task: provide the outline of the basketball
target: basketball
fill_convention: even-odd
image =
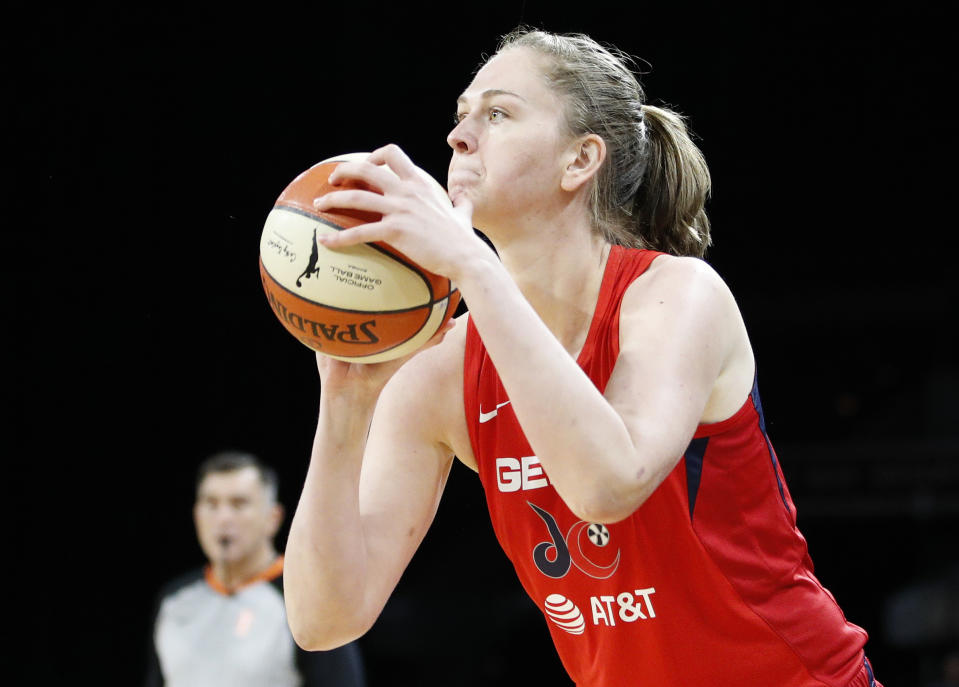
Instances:
[[[260,275],[269,305],[284,327],[303,344],[320,353],[349,362],[370,363],[386,361],[414,352],[426,343],[453,315],[461,297],[447,278],[429,272],[387,244],[376,241],[333,251],[317,243],[316,236],[379,220],[381,215],[350,210],[317,212],[312,200],[335,189],[362,187],[352,183],[334,187],[327,182],[331,172],[340,162],[367,158],[367,153],[350,153],[321,161],[295,178],[280,194],[265,222],[261,236],[259,256]]]

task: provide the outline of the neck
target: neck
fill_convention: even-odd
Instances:
[[[500,246],[500,241],[495,244],[504,264],[523,294],[546,325],[568,351],[575,356],[583,346],[595,309],[610,245],[587,226],[581,224],[555,225],[543,233],[533,232],[512,236]]]
[[[211,561],[210,564],[213,575],[226,589],[232,591],[238,588],[267,569],[277,559],[277,553],[272,546],[265,546],[248,556],[235,561]]]

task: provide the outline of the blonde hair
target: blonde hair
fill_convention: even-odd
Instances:
[[[645,93],[630,67],[633,59],[615,48],[606,48],[584,34],[555,34],[521,27],[502,37],[496,53],[516,47],[530,48],[546,58],[545,77],[551,87],[566,99],[566,125],[573,136],[596,134],[606,142],[607,157],[592,184],[589,206],[593,225],[610,243],[659,250],[676,255],[703,256],[711,242],[709,221],[703,208],[711,187],[710,175],[701,151],[693,142],[682,116],[668,109],[645,104]]]

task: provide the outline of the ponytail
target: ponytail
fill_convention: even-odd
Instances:
[[[702,153],[691,139],[682,117],[667,109],[644,105],[642,109],[648,133],[648,158],[644,180],[634,197],[632,215],[636,226],[629,228],[640,238],[645,247],[677,255],[703,257],[711,241],[709,220],[703,207],[710,191],[711,178]]]

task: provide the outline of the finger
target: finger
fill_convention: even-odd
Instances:
[[[456,326],[456,321],[453,319],[448,319],[444,324],[437,332],[432,338],[439,338],[441,341],[445,336],[446,334],[453,330]]]
[[[368,159],[368,162],[379,165],[385,165],[395,172],[400,179],[406,179],[415,178],[418,173],[418,168],[404,151],[397,144],[389,144],[373,151]]]
[[[444,341],[447,334],[455,328],[456,322],[452,319],[450,319],[434,333],[432,337],[425,342],[425,343],[403,359],[405,361],[426,350],[440,344]]]
[[[337,186],[349,181],[360,181],[380,192],[387,192],[395,188],[399,181],[398,175],[389,168],[381,164],[375,164],[368,161],[353,161],[339,163],[329,175],[328,182],[332,185]]]
[[[371,243],[379,241],[384,241],[387,230],[383,222],[372,222],[354,227],[316,235],[317,241],[325,247],[333,250],[340,249],[364,243]]]
[[[471,221],[474,207],[471,199],[465,193],[460,193],[451,199],[453,205],[454,211]]]
[[[317,370],[321,379],[324,377],[330,365],[331,357],[316,351],[315,354]]]
[[[314,199],[313,203],[314,209],[321,212],[337,209],[342,210],[346,209],[377,213],[382,215],[392,210],[392,205],[389,199],[376,192],[357,189],[338,191],[332,191]]]
[[[431,348],[443,342],[448,332],[455,328],[455,324],[453,320],[449,320],[421,347],[416,351],[419,352]]]
[[[322,384],[324,384],[329,380],[331,375],[342,372],[347,363],[335,359],[316,350],[315,354],[317,371]]]
[[[446,188],[438,181],[427,172],[421,169],[419,171],[420,175],[426,183],[438,196],[449,200],[450,198],[449,194]]]

